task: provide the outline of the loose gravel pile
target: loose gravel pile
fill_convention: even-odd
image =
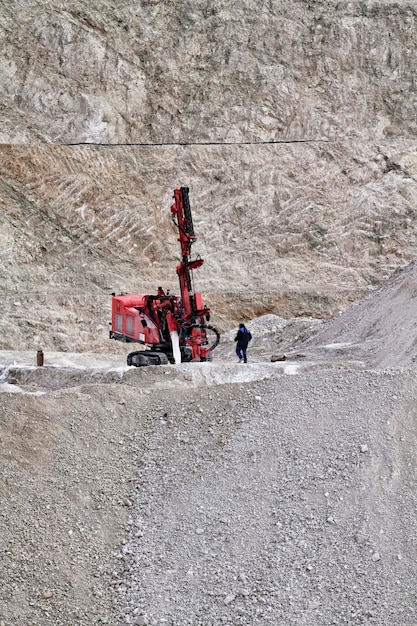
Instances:
[[[155,404],[131,514],[131,531],[118,556],[124,565],[117,581],[122,607],[119,613],[120,624],[211,626],[215,624],[238,626],[281,624],[290,625],[368,624],[414,626],[417,622],[415,595],[416,564],[415,415],[415,371],[363,372],[322,368],[296,376],[287,376],[271,381],[198,390],[176,399],[170,394]]]

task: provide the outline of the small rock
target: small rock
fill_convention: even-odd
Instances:
[[[381,557],[380,556],[378,552],[374,552],[372,555],[372,560],[375,562],[379,561]]]
[[[139,615],[136,620],[135,624],[137,625],[135,626],[147,626],[149,623],[149,621],[146,615]]]
[[[368,447],[365,443],[364,445],[361,445],[360,449],[361,453],[365,453],[368,452]]]
[[[234,601],[236,597],[236,595],[234,594],[228,594],[225,598],[224,600],[224,604],[227,605]]]
[[[284,361],[286,360],[286,356],[284,355],[274,355],[270,357],[271,362]]]
[[[320,607],[321,602],[317,599],[313,599],[315,600],[310,601],[308,607],[309,610],[315,610]]]
[[[361,533],[357,533],[355,536],[355,541],[360,545],[364,545],[368,540],[367,536]]]
[[[42,596],[43,599],[50,599],[53,595],[53,594],[52,590],[48,589],[47,589],[43,591]]]

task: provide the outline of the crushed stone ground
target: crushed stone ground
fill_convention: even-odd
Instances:
[[[34,395],[36,380],[27,382],[32,393],[0,393],[1,419],[2,512],[0,518],[1,563],[0,618],[5,625],[138,624],[261,626],[271,623],[297,625],[366,624],[414,626],[415,622],[416,533],[415,368],[368,370],[334,363],[287,370],[281,364],[262,380],[256,380],[263,368],[271,370],[274,364],[212,363],[208,370],[219,370],[210,385],[198,372],[202,365],[133,369],[118,380],[76,379],[61,389],[42,387],[42,395]]]

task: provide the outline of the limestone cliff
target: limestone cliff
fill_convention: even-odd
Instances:
[[[412,2],[244,1],[235,6],[222,0],[116,3],[96,0],[92,3],[31,0],[7,3],[0,8],[0,24],[4,45],[0,63],[2,122],[0,270],[5,312],[0,322],[4,347],[35,347],[40,343],[61,349],[73,347],[74,337],[80,349],[105,349],[111,290],[154,290],[159,283],[177,291],[175,268],[178,257],[176,234],[168,218],[173,188],[189,185],[198,242],[194,249],[207,261],[195,277],[223,330],[240,319],[267,313],[328,317],[413,258],[417,236],[415,199],[417,170],[415,102],[415,56],[417,12]]]
[[[350,2],[310,0],[243,0],[237,4],[222,0],[143,0],[136,2],[36,0],[8,1],[0,10],[3,47],[1,100],[3,112],[2,142],[79,142],[122,143],[148,142],[243,141],[408,138],[415,135],[417,13],[414,1],[360,0]]]

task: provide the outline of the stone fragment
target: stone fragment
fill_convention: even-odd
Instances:
[[[360,545],[364,545],[368,540],[367,536],[361,533],[357,533],[355,536],[355,541]]]
[[[236,597],[236,595],[232,593],[226,596],[224,600],[224,604],[227,605],[234,601]]]
[[[318,599],[314,599],[309,602],[308,609],[311,610],[316,610],[320,605],[321,604],[319,600]]]

